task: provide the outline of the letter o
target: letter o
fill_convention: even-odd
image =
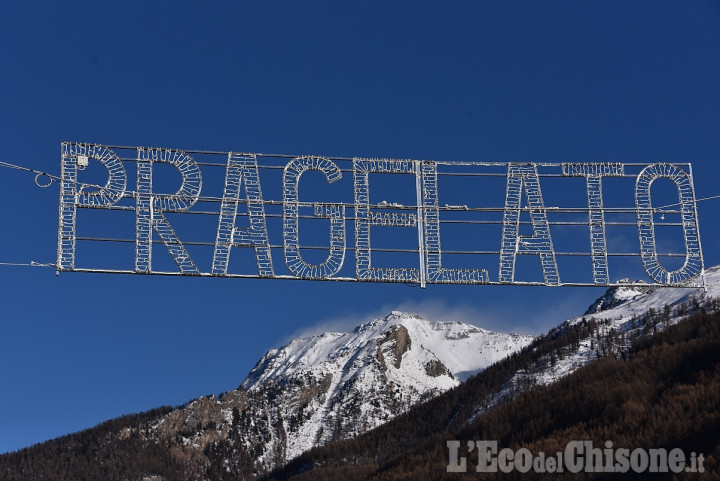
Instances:
[[[678,285],[688,282],[702,273],[703,265],[697,219],[697,213],[692,182],[689,174],[677,166],[670,164],[654,164],[644,168],[636,179],[635,198],[636,203],[638,231],[641,257],[647,274],[655,281],[659,283]],[[656,246],[654,219],[654,211],[651,200],[651,187],[653,182],[661,178],[666,178],[673,182],[678,190],[685,246],[685,261],[682,267],[673,271],[667,270],[659,261]]]
[[[632,470],[636,473],[640,473],[646,471],[648,467],[649,463],[649,458],[648,454],[643,448],[637,448],[631,452],[630,459],[630,465]]]
[[[529,449],[525,448],[519,448],[515,454],[515,458],[514,465],[516,470],[521,473],[525,473],[529,472],[532,467],[533,460],[533,456]]]

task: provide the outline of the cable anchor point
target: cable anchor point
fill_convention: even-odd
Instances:
[[[49,175],[47,173],[41,172],[40,172],[35,177],[34,181],[37,186],[41,188],[46,188],[50,186],[53,182],[53,178]],[[45,178],[47,183],[42,179]]]

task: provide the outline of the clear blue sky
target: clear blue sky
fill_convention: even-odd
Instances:
[[[561,1],[431,2],[163,2],[6,2],[0,9],[0,160],[58,173],[61,140],[198,149],[451,160],[634,162],[692,162],[698,197],[718,195],[720,137],[720,4],[713,2],[621,1],[593,2]],[[583,310],[602,291],[595,288],[552,288],[432,286],[425,290],[398,285],[62,274],[43,268],[4,267],[0,269],[0,452],[14,450],[124,414],[236,388],[263,352],[317,326],[342,327],[394,308],[471,321],[486,328],[540,333]],[[0,197],[3,234],[0,238],[0,261],[55,261],[58,188],[38,189],[28,173],[0,170]],[[699,205],[706,266],[720,263],[718,200]]]

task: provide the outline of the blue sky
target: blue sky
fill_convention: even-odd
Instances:
[[[436,2],[215,2],[205,6],[195,2],[6,2],[0,9],[0,130],[3,139],[0,160],[59,174],[61,140],[120,145],[347,156],[455,160],[578,162],[692,162],[697,197],[718,195],[720,111],[720,5],[715,2],[623,1],[593,2],[560,1]],[[399,307],[434,317],[465,320],[490,329],[538,333],[583,310],[603,289],[464,286],[431,286],[424,290],[402,285],[74,274],[42,268],[1,267],[0,453],[94,425],[109,418],[236,388],[261,354],[298,334],[347,327]],[[0,237],[2,262],[55,262],[58,185],[39,190],[28,173],[0,170],[0,201],[4,235]],[[717,215],[720,199],[698,205],[706,266],[720,263]]]

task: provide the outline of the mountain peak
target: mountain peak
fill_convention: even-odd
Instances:
[[[605,293],[594,301],[582,315],[590,315],[611,309],[634,299],[644,294],[651,292],[653,288],[649,286],[637,285],[643,283],[640,281],[632,282],[629,278],[618,281],[621,283],[627,283],[627,286],[618,286],[607,289]]]
[[[354,328],[353,333],[362,333],[370,331],[374,331],[381,332],[391,327],[391,326],[403,323],[411,323],[415,321],[429,322],[419,315],[396,310],[392,310],[390,313],[382,317],[360,324]]]
[[[426,320],[418,314],[410,313],[402,311],[397,310],[393,310],[384,318],[389,320],[394,319],[420,320]]]
[[[288,412],[297,412],[296,399],[302,399],[303,408],[298,412],[299,425],[286,428],[287,439],[284,444],[288,460],[315,445],[340,437],[346,437],[372,428],[405,411],[415,404],[456,386],[467,378],[530,343],[533,337],[491,332],[460,322],[429,321],[419,315],[393,310],[387,315],[359,325],[350,332],[329,333],[293,340],[279,348],[268,351],[247,376],[241,386],[251,394],[268,392],[276,400],[288,399],[288,406],[279,408]]]

